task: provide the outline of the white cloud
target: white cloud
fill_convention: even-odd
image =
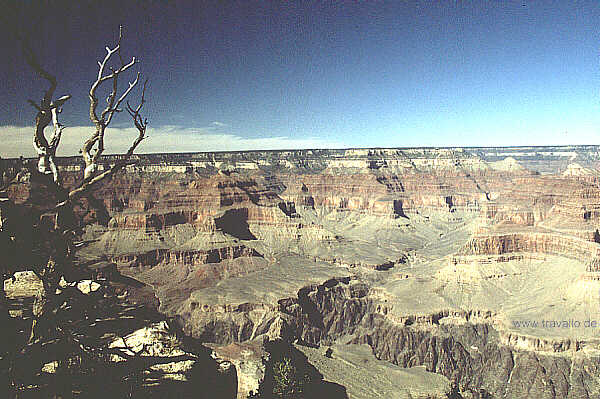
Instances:
[[[184,128],[176,126],[166,126],[159,128],[148,128],[147,137],[138,147],[136,153],[189,152],[231,151],[322,148],[345,148],[344,143],[326,140],[316,137],[297,138],[283,137],[247,138],[225,133],[220,134],[205,128]],[[5,158],[22,156],[31,157],[35,155],[32,144],[33,132],[33,127],[0,126],[0,156]],[[59,156],[77,155],[84,141],[93,131],[93,127],[89,126],[66,127],[62,135],[61,144],[57,152]],[[125,153],[137,135],[137,129],[133,128],[107,128],[105,135],[105,154]]]
[[[228,125],[224,123],[217,121],[215,121],[211,123],[212,126],[217,127],[227,127]]]

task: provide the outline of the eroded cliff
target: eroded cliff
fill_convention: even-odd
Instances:
[[[160,301],[160,311],[179,322],[186,334],[202,340],[238,368],[238,397],[242,398],[258,386],[261,375],[262,340],[280,338],[296,343],[324,374],[337,376],[353,398],[369,396],[332,370],[349,362],[366,368],[381,364],[365,358],[365,344],[376,358],[395,366],[381,372],[413,377],[415,381],[435,381],[430,388],[413,386],[405,392],[425,397],[460,391],[463,397],[531,398],[596,397],[600,391],[595,376],[600,365],[600,332],[590,321],[600,321],[600,274],[597,260],[600,255],[600,189],[594,167],[599,154],[596,148],[410,149],[320,150],[139,156],[139,162],[96,193],[95,211],[85,216],[96,223],[85,231],[86,244],[77,254],[82,260],[112,262],[120,272],[147,283]],[[335,348],[333,357],[320,360],[317,345],[330,345]],[[75,162],[63,159],[63,167],[72,174],[82,173]],[[16,199],[29,195],[15,186],[10,194]]]

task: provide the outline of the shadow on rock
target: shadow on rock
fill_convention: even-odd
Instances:
[[[286,340],[267,341],[264,345],[269,355],[269,359],[265,361],[265,376],[262,382],[258,393],[249,397],[253,398],[269,399],[274,398],[315,398],[348,399],[346,388],[336,383],[325,381],[322,374],[310,363],[305,355]]]

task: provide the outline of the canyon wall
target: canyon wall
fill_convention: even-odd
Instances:
[[[425,366],[426,372],[442,375],[450,390],[458,389],[464,397],[527,398],[596,397],[600,392],[594,376],[600,364],[597,354],[599,333],[590,329],[560,329],[515,325],[515,320],[536,321],[596,317],[600,288],[600,232],[600,187],[594,167],[600,158],[597,147],[457,148],[313,150],[138,155],[137,162],[82,202],[77,214],[87,226],[76,259],[87,264],[106,262],[123,274],[149,285],[160,303],[160,311],[179,324],[187,335],[204,341],[239,368],[238,398],[245,397],[265,371],[259,367],[263,340],[282,339],[303,347],[334,344],[338,351],[367,344],[376,358],[402,368]],[[17,203],[36,195],[31,181],[9,187],[6,195]],[[69,185],[82,173],[79,159],[59,159]],[[3,171],[18,167],[17,160],[2,160]],[[118,161],[118,156],[105,156],[105,165]]]

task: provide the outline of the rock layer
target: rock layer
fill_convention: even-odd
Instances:
[[[530,398],[595,397],[600,389],[594,376],[600,364],[596,352],[600,335],[591,329],[554,329],[518,325],[514,322],[595,317],[600,280],[597,260],[600,256],[600,185],[595,167],[600,158],[597,147],[314,150],[202,154],[157,154],[137,157],[139,164],[128,168],[81,207],[80,216],[96,223],[86,229],[79,259],[111,261],[119,271],[149,284],[160,301],[160,310],[180,323],[185,333],[213,345],[216,353],[237,367],[239,392],[248,392],[258,386],[260,341],[279,338],[307,345],[368,345],[377,358],[401,367],[421,366],[456,384],[464,397]],[[36,193],[26,184],[11,186],[6,194],[19,203]],[[76,159],[61,159],[67,184],[82,172]],[[109,156],[103,161],[109,165],[117,159]]]

